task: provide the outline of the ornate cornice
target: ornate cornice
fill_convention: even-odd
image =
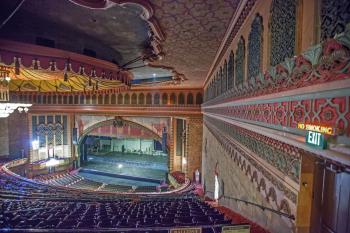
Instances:
[[[330,91],[328,92],[322,92],[324,97],[316,98],[314,94],[311,94],[304,97],[302,96],[293,96],[288,99],[284,98],[277,98],[272,101],[270,100],[262,100],[256,103],[244,103],[228,104],[224,106],[215,106],[203,109],[204,113],[216,114],[228,118],[241,120],[261,125],[265,127],[277,129],[283,131],[291,131],[291,129],[295,129],[295,133],[298,133],[297,124],[300,123],[309,123],[334,127],[338,130],[337,135],[349,137],[350,135],[350,96],[345,94],[347,90],[341,90],[338,95]],[[302,135],[306,132],[303,131],[299,133]]]
[[[149,106],[142,106],[144,107],[136,106],[122,106],[114,105],[116,106],[109,105],[111,106],[77,105],[33,105],[30,110],[30,113],[41,113],[45,112],[62,113],[75,113],[103,115],[113,115],[136,116],[198,116],[202,116],[200,106],[190,107],[180,106],[182,107],[170,106],[155,106],[157,105]]]

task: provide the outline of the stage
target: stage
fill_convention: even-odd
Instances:
[[[148,186],[159,185],[161,181],[165,181],[168,171],[168,156],[134,154],[126,153],[110,152],[108,153],[95,155],[90,153],[88,156],[88,161],[83,165],[79,175],[80,175],[88,179],[110,184],[115,184],[137,186]]]

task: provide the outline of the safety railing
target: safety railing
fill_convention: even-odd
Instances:
[[[295,216],[294,215],[279,211],[272,208],[261,205],[257,203],[252,202],[242,199],[225,195],[223,195],[219,197],[219,201],[220,199],[224,199],[233,200],[238,202],[242,202],[248,205],[254,206],[261,209],[261,210],[265,211],[265,210],[279,215],[287,218],[293,220],[295,220]],[[211,191],[206,191],[206,193],[215,194]]]

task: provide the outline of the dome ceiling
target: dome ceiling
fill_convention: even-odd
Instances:
[[[166,85],[179,84],[184,87],[201,87],[230,21],[239,4],[239,0],[194,0],[188,1],[152,0],[148,1],[132,0],[33,0],[24,2],[19,9],[13,16],[0,30],[0,39],[4,39],[45,46],[90,56],[116,64],[120,69],[131,70],[136,85]],[[1,0],[0,5],[0,19],[2,23],[7,18],[21,1],[17,0]],[[124,65],[133,60],[132,64]]]

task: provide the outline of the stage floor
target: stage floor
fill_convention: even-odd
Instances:
[[[139,177],[151,178],[161,180],[166,180],[166,175],[168,171],[168,157],[166,156],[139,155],[133,154],[123,154],[114,152],[102,155],[88,155],[88,162],[83,165],[83,168],[96,170],[111,173]],[[129,185],[133,185],[138,186],[143,185],[147,186],[152,184],[146,182],[136,181],[103,176],[99,175],[89,174],[83,172],[79,174],[89,179],[94,180],[101,182],[114,184]]]

